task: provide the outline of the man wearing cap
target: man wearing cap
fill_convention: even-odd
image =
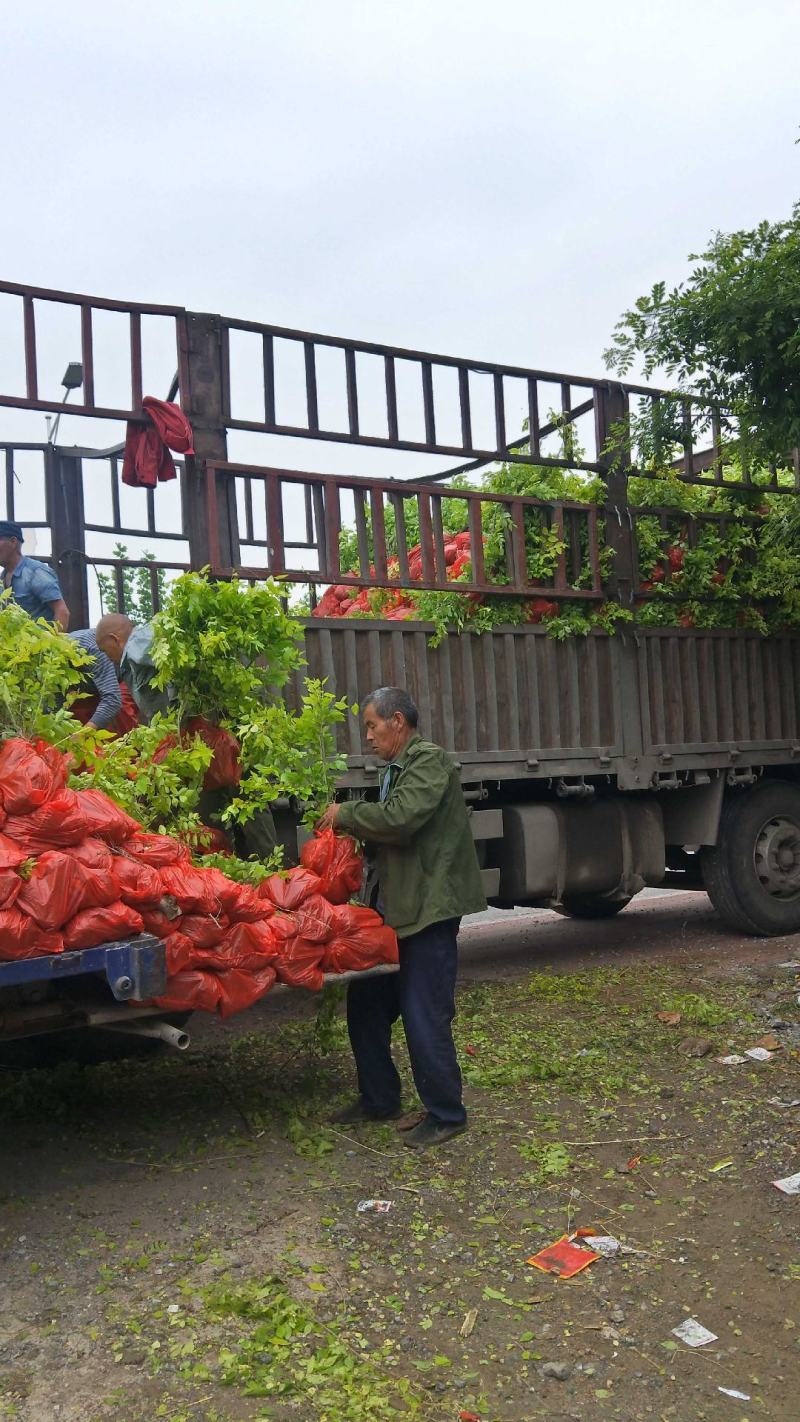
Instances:
[[[51,568],[43,563],[23,555],[21,547],[24,537],[22,528],[17,522],[0,519],[0,564],[3,570],[3,588],[10,589],[15,602],[33,619],[42,618],[52,623],[58,623],[64,631],[68,630],[70,614],[63,597],[58,578]]]

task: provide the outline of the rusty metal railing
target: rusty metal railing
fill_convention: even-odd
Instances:
[[[392,588],[422,587],[433,590],[506,595],[547,595],[565,599],[602,599],[598,505],[440,488],[384,479],[363,479],[208,461],[206,475],[212,571],[221,576],[236,574],[253,579],[268,575],[306,583]],[[261,562],[233,565],[226,560],[216,533],[218,526],[219,476],[244,486],[236,535],[239,546],[264,550]],[[470,580],[453,583],[447,575],[446,543],[456,524],[469,538]],[[553,574],[546,582],[529,576],[527,552],[531,532],[551,537]],[[301,497],[306,536],[303,540],[287,538],[285,494],[292,490]],[[342,494],[353,500],[354,565],[342,566],[340,540],[345,523],[342,513]],[[490,566],[484,545],[487,525],[493,520],[500,551],[495,566]],[[316,565],[292,564],[290,553],[297,548],[314,552]],[[257,489],[266,531],[263,537],[255,535],[254,495]],[[393,511],[393,547],[387,542],[386,511]],[[419,572],[410,563],[410,549],[419,542]],[[445,517],[446,506],[460,505],[455,519]]]

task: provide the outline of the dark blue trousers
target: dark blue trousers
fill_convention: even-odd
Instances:
[[[421,1101],[429,1115],[439,1122],[459,1123],[467,1119],[462,1100],[462,1083],[451,1028],[455,1012],[455,988],[457,965],[457,941],[460,919],[451,919],[431,925],[419,933],[399,941],[399,973],[352,980],[348,986],[347,1007],[348,1031],[357,1069],[359,1090],[366,1107],[377,1115],[389,1114],[401,1104],[401,1081],[391,1055],[391,1029],[398,1016],[402,1018],[415,1085]]]

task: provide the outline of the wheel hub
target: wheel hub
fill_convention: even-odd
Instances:
[[[774,897],[783,900],[795,899],[800,893],[800,825],[786,816],[776,816],[765,823],[757,837],[754,852],[754,863],[757,876],[765,891]]]

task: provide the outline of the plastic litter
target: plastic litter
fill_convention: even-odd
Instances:
[[[718,1173],[724,1171],[733,1166],[735,1162],[732,1158],[729,1158],[718,1162],[709,1168],[709,1173]]]
[[[718,1392],[735,1399],[747,1401],[751,1400],[751,1395],[739,1390],[725,1387],[723,1386],[718,1386]]]
[[[682,1324],[672,1330],[672,1334],[692,1348],[701,1347],[718,1340],[718,1336],[704,1327],[696,1319],[689,1317]]]
[[[620,1242],[616,1237],[608,1235],[591,1235],[589,1248],[595,1253],[604,1258],[610,1258],[619,1253],[621,1247]]]
[[[745,1056],[750,1059],[757,1061],[768,1061],[774,1054],[773,1052],[764,1047],[756,1046],[745,1051]]]
[[[793,1175],[772,1182],[773,1186],[786,1195],[800,1195],[800,1172]]]
[[[586,1268],[601,1256],[592,1248],[573,1243],[574,1236],[565,1234],[553,1244],[527,1259],[527,1263],[543,1271],[565,1279],[572,1277]]]
[[[381,1214],[387,1214],[391,1209],[394,1202],[390,1200],[374,1199],[369,1198],[358,1201],[356,1208],[356,1212],[360,1214],[368,1213]]]

